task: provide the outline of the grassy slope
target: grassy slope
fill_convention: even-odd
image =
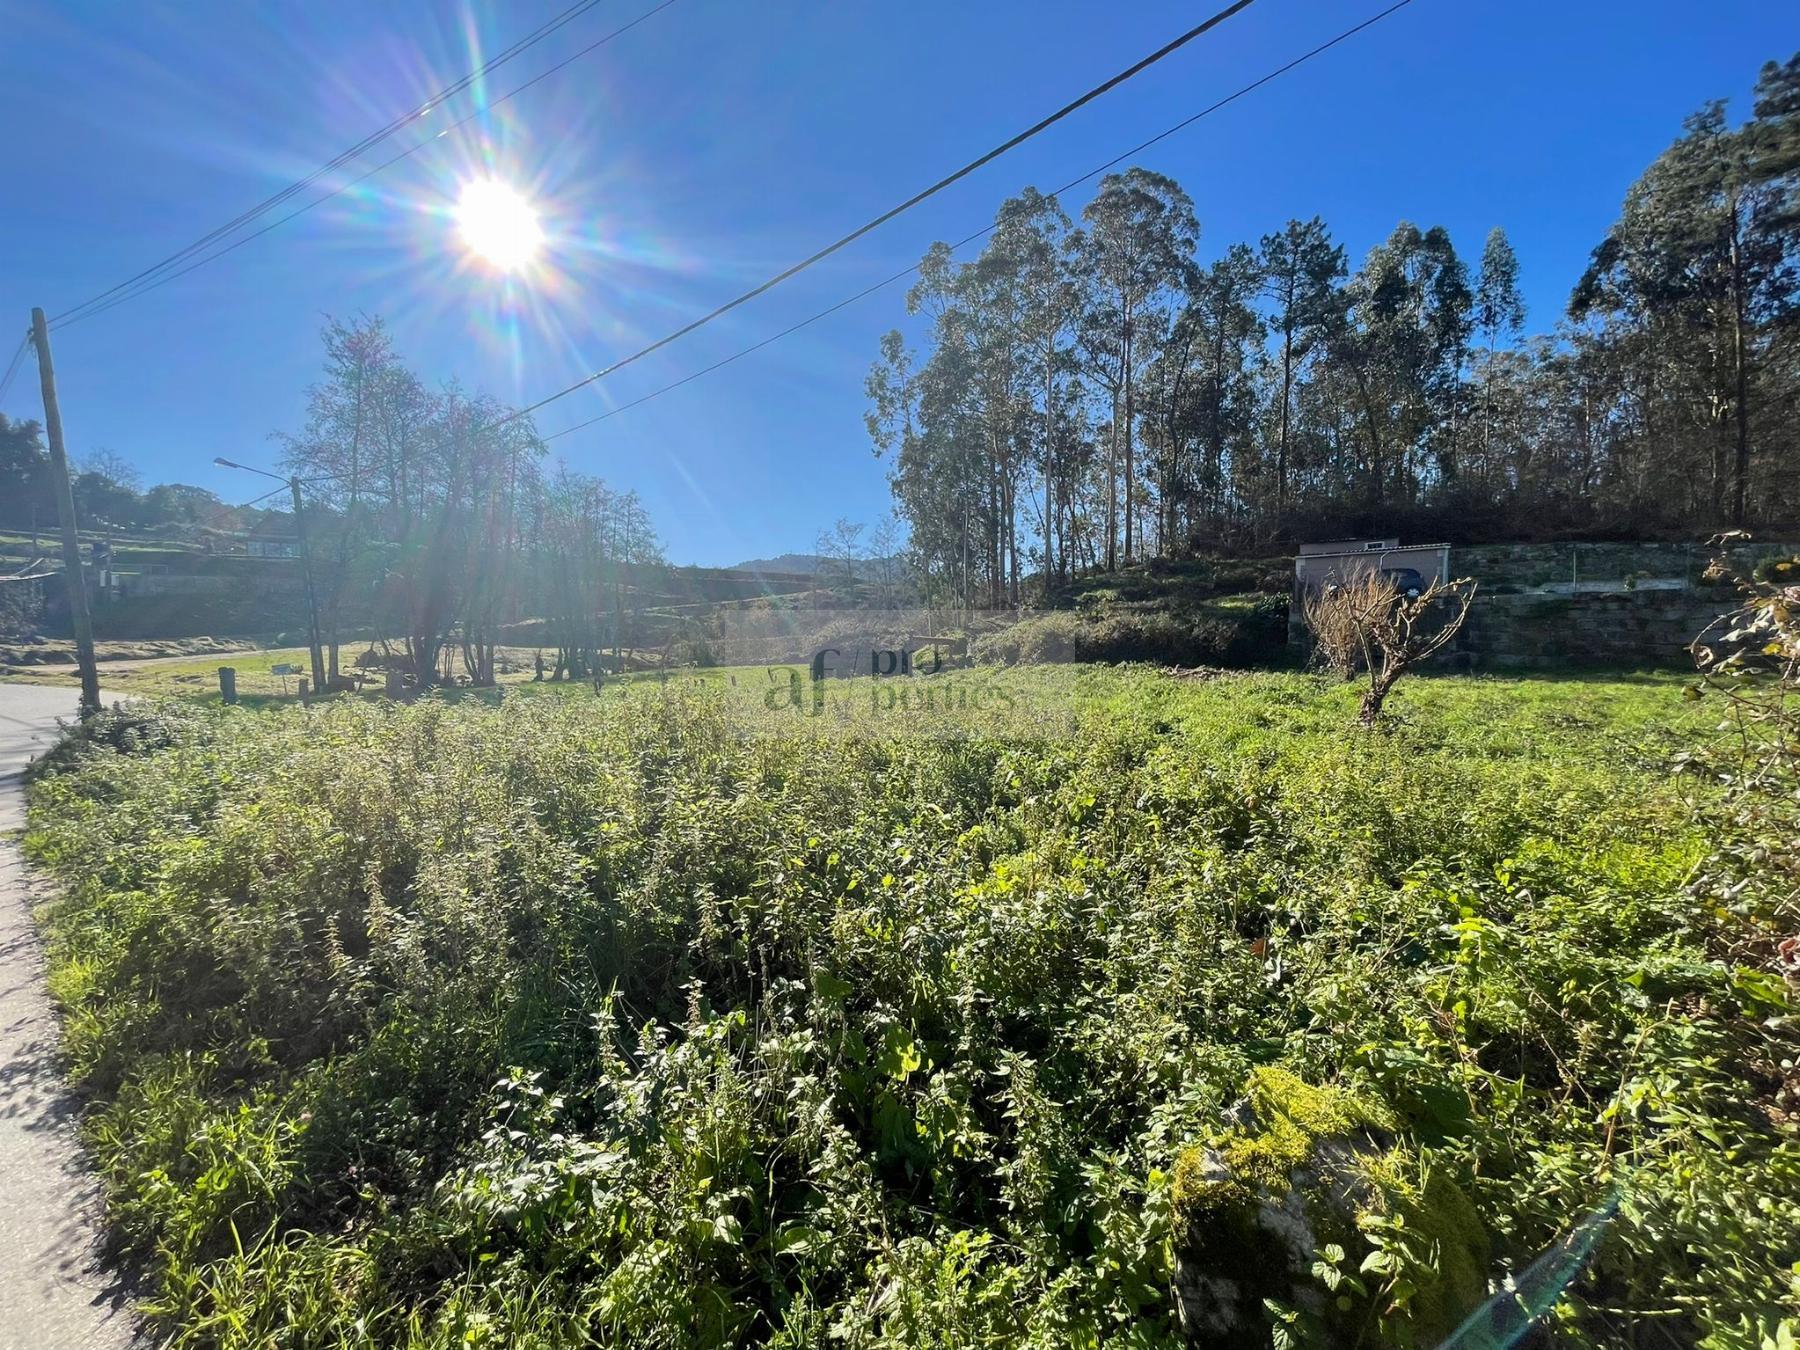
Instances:
[[[1234,560],[1218,557],[1134,564],[1113,572],[1077,578],[1048,596],[1038,611],[979,639],[974,649],[979,660],[1006,663],[1139,660],[1168,665],[1264,666],[1286,660],[1286,610],[1292,571],[1291,559]]]
[[[191,1344],[360,1344],[817,1344],[831,1330],[848,1344],[1153,1344],[1173,1336],[1169,1256],[1188,1239],[1169,1175],[1261,1064],[1352,1087],[1402,1115],[1385,1209],[1349,1244],[1384,1258],[1350,1302],[1371,1338],[1401,1344],[1443,1331],[1433,1258],[1390,1224],[1409,1204],[1406,1178],[1452,1177],[1480,1212],[1496,1273],[1523,1265],[1623,1178],[1628,1207],[1562,1320],[1582,1340],[1652,1317],[1680,1342],[1780,1315],[1800,1188],[1800,1148],[1752,1104],[1766,1090],[1758,1016],[1720,953],[1734,914],[1682,889],[1706,849],[1662,766],[1709,721],[1668,679],[1418,680],[1404,687],[1392,733],[1347,735],[1355,691],[1288,674],[1193,682],[1139,670],[1058,668],[939,676],[932,707],[895,707],[847,685],[815,716],[759,670],[507,695],[394,709],[351,699],[311,711],[175,710],[72,758],[34,789],[32,849],[70,888],[48,921],[73,1066],[98,1103],[90,1126],[123,1235],[150,1260],[167,1326]]]

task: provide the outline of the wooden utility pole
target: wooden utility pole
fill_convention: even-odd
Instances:
[[[63,560],[81,684],[80,715],[84,720],[100,711],[99,683],[74,504],[45,315],[41,308],[32,308],[32,339],[36,350],[55,493],[61,529]]]

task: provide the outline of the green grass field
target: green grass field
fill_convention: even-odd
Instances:
[[[1421,678],[1402,685],[1385,731],[1352,731],[1357,689],[1294,673],[1182,679],[1139,666],[953,671],[924,680],[811,685],[762,668],[421,699],[220,710],[191,699],[106,717],[49,761],[33,784],[30,852],[64,887],[46,915],[54,987],[118,1233],[145,1266],[160,1330],[177,1346],[1149,1346],[1182,1344],[1205,1289],[1231,1284],[1252,1343],[1429,1346],[1609,1200],[1618,1203],[1590,1264],[1543,1292],[1555,1335],[1571,1344],[1775,1346],[1800,1318],[1800,1144],[1784,1111],[1793,1049],[1790,995],[1753,961],[1777,902],[1708,823],[1709,790],[1669,770],[1720,718],[1672,677]],[[1291,1186],[1308,1252],[1295,1268],[1262,1222]]]
[[[197,656],[141,657],[138,652],[155,644],[139,642],[101,644],[99,671],[103,689],[125,697],[218,701],[219,693],[218,668],[228,666],[236,670],[236,686],[241,697],[254,704],[298,700],[298,677],[277,675],[274,667],[286,665],[304,672],[310,670],[308,649],[304,646],[262,648]],[[0,679],[74,687],[76,676],[65,668],[17,665],[0,670]],[[531,652],[515,648],[511,653],[512,669],[501,676],[502,684],[530,679]],[[341,660],[346,671],[364,648],[359,644],[345,648]]]

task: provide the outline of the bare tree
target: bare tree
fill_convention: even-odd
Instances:
[[[840,517],[831,528],[820,533],[816,545],[819,556],[830,564],[836,585],[832,588],[842,587],[838,597],[848,602],[855,599],[858,564],[866,557],[860,538],[865,526]],[[826,570],[822,565],[820,570],[822,577]]]
[[[1448,645],[1463,626],[1477,590],[1471,578],[1433,582],[1414,598],[1403,596],[1390,578],[1372,570],[1306,598],[1302,614],[1315,639],[1316,649],[1329,669],[1348,678],[1358,667],[1367,671],[1370,682],[1362,697],[1358,722],[1367,729],[1380,720],[1386,699],[1400,678]]]
[[[1395,596],[1392,582],[1376,571],[1365,571],[1342,582],[1333,582],[1303,595],[1301,606],[1302,619],[1313,640],[1313,660],[1336,677],[1348,681],[1362,667],[1364,646],[1360,617]]]

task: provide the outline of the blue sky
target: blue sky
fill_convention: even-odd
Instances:
[[[239,500],[259,492],[257,480],[210,466],[215,455],[273,464],[272,432],[298,428],[324,315],[382,314],[403,356],[431,382],[452,376],[512,403],[530,402],[666,332],[899,200],[1184,30],[1217,4],[921,1],[680,0],[626,35],[343,197],[146,296],[56,334],[55,350],[71,453],[115,450],[155,481],[192,481]],[[1296,216],[1323,215],[1356,260],[1402,218],[1446,226],[1471,263],[1495,223],[1513,238],[1534,328],[1549,326],[1629,183],[1703,99],[1729,96],[1742,114],[1759,65],[1800,45],[1792,8],[1775,0],[1416,2],[1387,21],[1146,153],[1139,162],[1180,179],[1196,201],[1206,258]],[[481,5],[415,0],[243,4],[240,0],[0,1],[0,100],[8,129],[0,155],[0,305],[7,356],[34,303],[54,314],[131,275],[293,181],[568,5],[566,0]],[[888,510],[885,470],[864,434],[862,381],[882,332],[904,321],[898,286],[700,381],[552,444],[571,465],[642,493],[674,561],[718,564],[810,546],[837,516],[869,522]],[[645,361],[538,414],[548,433],[660,388],[915,261],[932,240],[973,231],[1019,186],[1063,183],[1383,7],[1381,1],[1264,0],[1058,127],[780,289]],[[465,261],[446,213],[462,181],[489,171],[526,186],[543,207],[550,242],[540,276],[509,285]],[[604,4],[491,76],[495,96],[656,4]],[[41,416],[29,368],[0,405],[12,417]],[[374,151],[382,159],[420,138],[415,132]]]

